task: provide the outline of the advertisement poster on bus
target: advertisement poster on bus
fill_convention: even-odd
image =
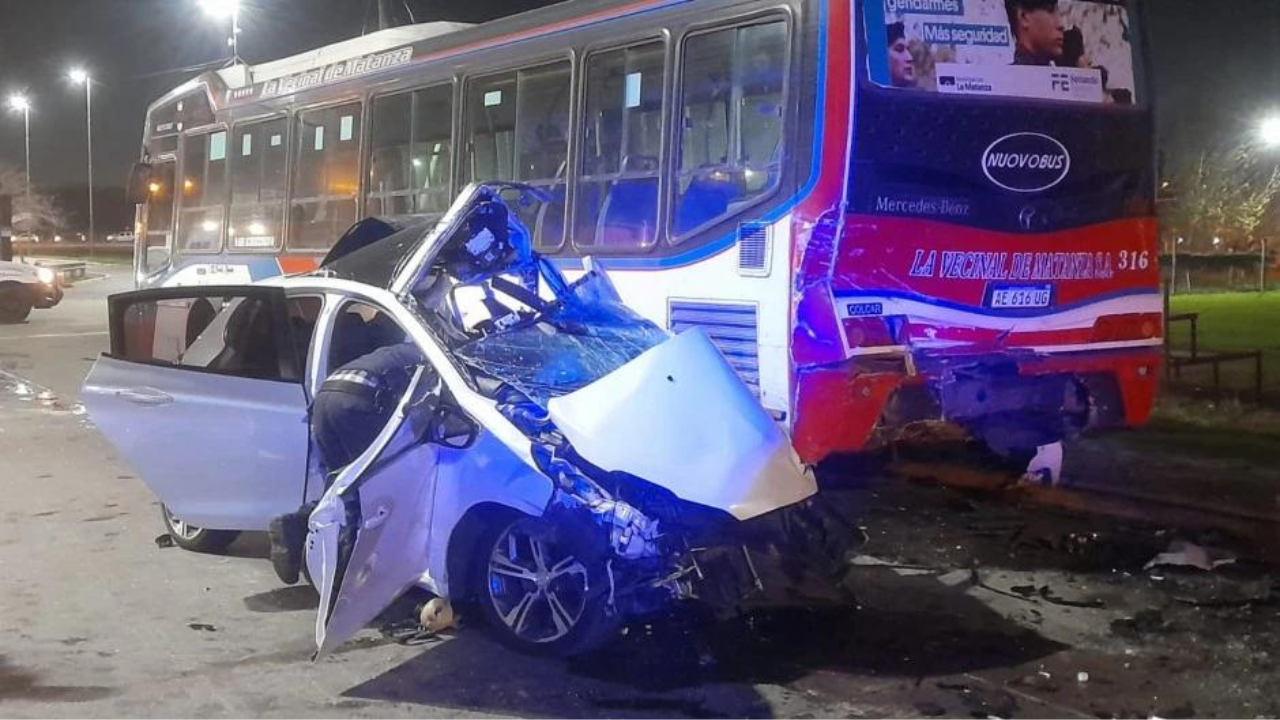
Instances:
[[[1133,32],[1126,7],[1113,0],[880,0],[866,4],[870,80],[884,87],[958,95],[1010,97],[1101,104],[1132,104],[1138,101],[1134,63]]]

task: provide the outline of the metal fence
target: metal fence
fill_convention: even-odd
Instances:
[[[1264,264],[1260,254],[1245,254],[1228,254],[1194,255],[1190,254],[1166,255],[1161,257],[1163,281],[1173,294],[1259,291],[1280,289],[1280,267],[1269,257]]]

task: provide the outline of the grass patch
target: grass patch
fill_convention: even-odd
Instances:
[[[1171,313],[1199,313],[1198,335],[1200,349],[1224,351],[1263,350],[1263,377],[1265,387],[1280,387],[1280,292],[1262,293],[1234,293],[1179,295],[1171,299]],[[1234,362],[1222,365],[1224,384],[1227,388],[1248,389],[1252,387],[1253,369],[1251,362]],[[1190,327],[1188,323],[1173,323],[1168,341],[1173,349],[1187,349],[1190,345]],[[1208,382],[1210,377],[1209,367],[1185,370],[1185,380]]]

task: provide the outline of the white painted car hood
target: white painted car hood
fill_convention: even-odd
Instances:
[[[729,512],[741,521],[799,502],[817,493],[814,475],[801,464],[790,442],[701,329],[693,329],[652,348],[622,367],[576,392],[552,399],[547,407],[553,421],[583,458],[606,471],[623,471],[672,491],[678,498]]]

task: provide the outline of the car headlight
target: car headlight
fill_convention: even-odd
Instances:
[[[54,271],[48,268],[37,268],[36,273],[38,280],[42,283],[48,285],[52,285],[56,279],[56,275]]]

